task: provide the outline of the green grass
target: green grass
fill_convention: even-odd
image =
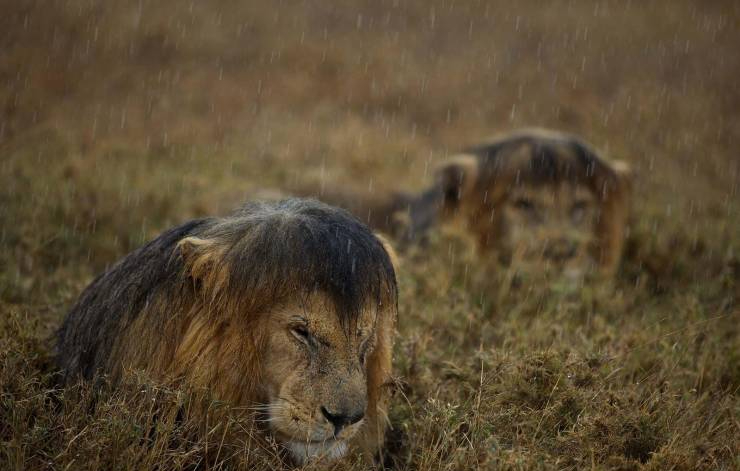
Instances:
[[[49,338],[73,301],[99,271],[162,230],[194,216],[223,213],[257,190],[312,182],[380,192],[395,188],[419,189],[430,180],[429,169],[452,151],[497,132],[535,124],[578,133],[612,157],[628,160],[636,170],[634,210],[624,263],[613,283],[589,283],[577,290],[531,278],[510,289],[500,268],[483,265],[465,238],[451,231],[435,232],[429,246],[402,253],[400,319],[394,367],[397,379],[386,460],[398,469],[737,469],[740,465],[740,215],[738,208],[740,117],[738,6],[731,2],[538,2],[414,1],[397,3],[353,0],[335,8],[319,3],[284,2],[275,6],[223,0],[204,3],[99,1],[38,2],[0,2],[0,186],[0,469],[280,469],[274,445],[257,435],[223,403],[211,402],[206,422],[190,415],[191,404],[204,398],[135,377],[116,390],[56,386]],[[362,469],[351,458],[336,469]]]

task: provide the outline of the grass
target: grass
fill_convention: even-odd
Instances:
[[[418,189],[429,181],[429,168],[455,150],[491,134],[522,126],[546,126],[579,133],[612,157],[628,160],[636,170],[634,213],[623,267],[612,284],[589,283],[575,291],[534,278],[509,289],[500,270],[481,264],[466,239],[450,231],[436,232],[428,247],[412,249],[401,257],[401,313],[394,367],[399,380],[392,407],[387,462],[397,469],[737,469],[740,465],[740,215],[738,211],[740,116],[738,6],[731,2],[508,2],[444,1],[376,2],[353,0],[336,7],[318,2],[283,2],[268,7],[257,2],[21,1],[0,1],[0,209],[0,469],[281,469],[274,444],[255,436],[225,404],[211,402],[206,422],[188,414],[195,396],[136,377],[117,390],[56,386],[48,339],[75,298],[96,273],[165,228],[195,216],[222,213],[259,189],[307,182],[381,192],[398,187]],[[362,469],[351,458],[335,469]]]

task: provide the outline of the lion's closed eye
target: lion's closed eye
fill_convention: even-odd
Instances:
[[[515,208],[521,211],[530,212],[535,210],[536,206],[533,200],[529,198],[523,197],[519,197],[514,200],[513,205]]]
[[[582,222],[590,206],[589,202],[585,200],[576,200],[571,207],[570,214],[572,220],[576,223]]]
[[[289,452],[290,459],[299,465],[309,461],[342,458],[352,445],[376,455],[383,441],[387,395],[381,386],[391,378],[392,335],[384,335],[366,365],[358,366],[359,340],[346,330],[347,325],[366,329],[373,314],[384,320],[383,332],[392,332],[397,314],[398,296],[395,273],[388,250],[361,222],[343,211],[311,200],[287,200],[276,202],[249,202],[230,216],[197,219],[171,229],[131,254],[95,280],[84,292],[68,314],[59,333],[57,348],[65,383],[105,373],[114,387],[129,369],[142,370],[155,381],[176,379],[216,399],[258,412],[260,426],[255,430],[269,435]],[[194,410],[196,418],[207,420],[211,409]],[[382,317],[368,308],[375,301],[382,307]],[[136,319],[124,329],[122,319]],[[127,295],[121,297],[121,286],[125,286]],[[135,299],[152,300],[142,305]],[[242,440],[241,432],[232,438]]]
[[[316,351],[320,345],[330,347],[331,345],[327,342],[316,336],[310,331],[308,325],[302,322],[300,323],[294,324],[289,327],[289,331],[292,336],[298,343],[312,351]]]
[[[295,325],[290,328],[290,331],[293,336],[302,343],[311,344],[312,339],[307,327],[304,325]]]

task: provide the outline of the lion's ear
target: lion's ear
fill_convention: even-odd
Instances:
[[[612,168],[617,174],[626,178],[631,178],[633,174],[633,171],[630,164],[628,162],[621,160],[611,160],[610,164]]]
[[[375,231],[374,235],[378,239],[388,255],[395,271],[397,272],[400,267],[399,259],[397,253],[391,244],[391,242],[383,235]]]
[[[619,180],[621,185],[625,187],[630,187],[634,178],[634,172],[631,166],[628,162],[621,160],[612,160],[609,164]]]
[[[613,178],[610,178],[602,189],[602,197],[614,198],[618,200],[624,200],[628,198],[631,192],[634,175],[632,168],[628,162],[621,160],[611,160],[607,161],[602,161],[611,172]]]
[[[611,274],[617,269],[621,256],[627,229],[630,210],[630,202],[632,189],[633,171],[627,162],[619,160],[611,160],[604,163],[611,171],[611,178],[604,180],[601,187],[602,209],[602,215],[599,220],[597,230],[599,241],[599,257],[602,273]]]
[[[473,191],[479,175],[479,163],[477,157],[471,154],[459,154],[454,156],[439,166],[436,172],[436,182],[443,194],[443,203],[446,209],[456,209],[464,199],[470,195]]]
[[[222,250],[218,246],[214,240],[191,236],[180,240],[177,245],[177,249],[184,263],[185,274],[190,277],[203,283],[211,284],[222,278],[218,273],[222,271],[219,266],[223,256]]]

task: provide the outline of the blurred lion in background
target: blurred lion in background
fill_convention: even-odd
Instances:
[[[92,282],[69,312],[58,334],[57,357],[67,382],[106,374],[114,386],[127,370],[143,370],[157,378],[171,379],[211,391],[220,400],[261,411],[261,422],[299,465],[310,460],[341,458],[353,444],[369,456],[376,456],[383,442],[398,296],[392,258],[383,242],[347,212],[316,201],[293,199],[284,201],[249,203],[228,217],[195,220],[167,231],[120,261]]]
[[[574,280],[592,272],[610,277],[619,266],[627,228],[631,187],[631,170],[625,162],[605,160],[592,148],[577,137],[559,132],[540,129],[524,129],[498,137],[453,156],[438,167],[434,184],[422,193],[398,193],[390,195],[359,195],[334,190],[300,191],[348,209],[372,226],[391,235],[401,246],[420,239],[439,223],[457,223],[476,239],[480,252],[492,254],[507,265],[518,270],[561,274]]]
[[[574,279],[593,272],[610,275],[617,269],[621,258],[628,220],[631,184],[630,169],[625,162],[604,160],[588,145],[576,137],[553,131],[531,129],[513,133],[469,149],[451,158],[439,168],[434,189],[439,195],[441,217],[445,220],[459,218],[476,238],[480,249],[485,252],[495,252],[507,264],[526,269],[553,271]]]

